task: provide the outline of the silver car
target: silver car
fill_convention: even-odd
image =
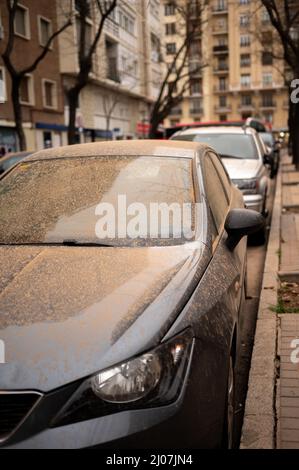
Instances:
[[[267,213],[267,200],[269,189],[269,170],[267,166],[268,161],[264,146],[257,132],[252,127],[236,127],[218,126],[216,127],[207,127],[191,128],[184,130],[178,132],[171,137],[171,140],[184,140],[201,142],[210,145],[221,157],[229,175],[234,184],[242,191],[246,207],[257,211],[266,217]],[[265,239],[265,233],[260,233],[258,237],[261,244]]]

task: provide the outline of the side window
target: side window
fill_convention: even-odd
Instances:
[[[225,190],[220,178],[212,161],[208,154],[204,157],[205,177],[205,181],[206,193],[209,205],[211,209],[212,213],[217,229],[218,233],[220,232],[226,216],[228,209],[229,204]]]
[[[219,158],[215,154],[211,153],[209,155],[212,160],[215,167],[222,181],[227,197],[227,198],[230,203],[231,195],[231,182],[227,173],[222,163]]]
[[[258,146],[259,152],[262,156],[265,154],[266,150],[263,142],[262,141],[262,140],[258,134],[257,133],[255,141],[257,146]]]

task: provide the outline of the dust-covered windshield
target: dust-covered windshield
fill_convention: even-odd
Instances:
[[[172,140],[182,140],[199,142],[207,144],[213,148],[220,156],[244,159],[258,159],[257,148],[251,135],[227,133],[209,133],[208,131],[205,133],[183,134],[179,134],[173,137]]]
[[[169,243],[180,243],[189,230],[188,239],[192,238],[193,217],[189,226],[182,216],[181,224],[175,224],[175,218],[170,210],[168,219],[159,219],[158,223],[151,220],[153,209],[158,205],[170,206],[174,203],[181,206],[188,204],[193,207],[195,200],[192,173],[192,160],[185,158],[134,156],[104,156],[106,157],[67,158],[22,162],[5,177],[0,182],[0,244],[98,243],[105,238],[113,245],[128,244],[128,238],[142,239],[147,244],[160,244],[159,239],[169,232],[173,239]],[[128,236],[128,226],[134,237]]]

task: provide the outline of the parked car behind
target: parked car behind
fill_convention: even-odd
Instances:
[[[224,164],[233,183],[242,191],[246,207],[250,209],[255,210],[265,216],[267,215],[267,201],[269,186],[269,172],[265,165],[268,163],[268,155],[265,155],[265,149],[258,133],[251,127],[238,127],[228,126],[206,127],[202,127],[183,130],[178,132],[171,137],[171,140],[180,140],[198,142],[204,143],[210,145],[220,156]],[[265,226],[255,237],[258,243],[265,243],[266,230]]]
[[[245,209],[241,192],[232,184],[217,154],[207,145],[187,142],[128,141],[77,145],[42,151],[20,163],[0,179],[0,280],[2,292],[0,299],[0,337],[6,345],[6,363],[0,370],[0,448],[78,448],[102,446],[155,448],[232,447],[234,428],[234,371],[238,350],[243,310],[246,261],[246,235],[260,229],[265,221],[257,212]],[[119,195],[125,195],[128,204],[137,203],[148,209],[150,203],[191,204],[191,232],[185,231],[185,221],[176,232],[173,219],[162,222],[152,233],[146,227],[142,237],[136,239],[121,235],[128,226],[121,211],[116,223],[117,235],[99,239],[95,229],[100,213],[99,202],[111,215]],[[160,237],[166,228],[177,236]]]
[[[4,156],[0,161],[0,174],[4,173],[6,171],[14,165],[25,158],[26,157],[33,153],[31,152],[18,152],[14,153],[10,153]]]

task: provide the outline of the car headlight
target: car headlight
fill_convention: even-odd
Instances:
[[[255,194],[258,192],[259,186],[259,181],[256,177],[251,179],[236,179],[231,181],[245,194]]]
[[[161,374],[161,362],[159,356],[151,353],[142,356],[98,374],[91,379],[91,387],[94,393],[99,397],[108,402],[117,403],[126,403],[135,401],[140,399],[153,390],[159,381]]]
[[[168,404],[177,398],[183,383],[192,349],[193,337],[189,329],[174,338],[162,344],[153,350],[104,370],[84,380],[52,422],[53,427],[69,424],[130,409],[143,408]]]

